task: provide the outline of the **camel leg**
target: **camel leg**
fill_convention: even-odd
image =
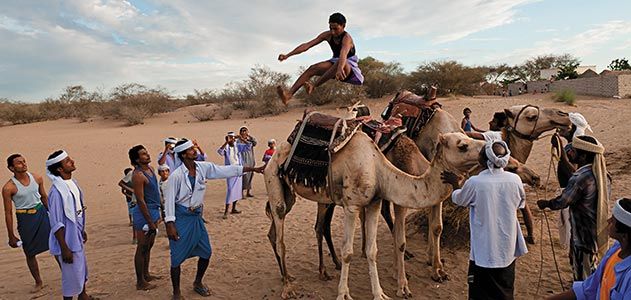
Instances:
[[[441,282],[445,280],[449,280],[448,274],[444,271],[440,253],[440,238],[443,230],[442,215],[442,203],[440,203],[431,207],[429,217],[429,230],[428,257],[431,257],[433,270],[431,276],[434,281]]]
[[[361,239],[362,243],[361,256],[362,258],[366,258],[366,236],[365,217],[365,212],[364,208],[360,208],[359,216],[361,225]]]
[[[520,209],[522,214],[527,233],[526,241],[530,244],[535,244],[533,226],[533,218],[532,213],[527,204],[527,202],[523,209]]]
[[[324,237],[327,243],[332,260],[335,265],[336,270],[341,270],[341,263],[338,258],[333,243],[331,235],[331,224],[334,211],[335,207],[335,204],[330,204],[326,212],[323,227],[323,231]]]
[[[315,229],[318,247],[319,261],[319,279],[325,281],[331,280],[333,278],[327,274],[323,259],[323,250],[322,243],[324,228],[324,224],[326,221],[326,213],[329,207],[325,204],[318,203],[317,210],[317,216],[316,220]]]
[[[395,204],[394,209],[395,218],[394,229],[395,266],[395,275],[394,277],[397,281],[397,290],[396,295],[399,297],[406,298],[413,297],[408,286],[408,282],[405,269],[404,253],[406,252],[406,243],[405,228],[406,226],[405,221],[407,213],[407,209]]]
[[[367,257],[373,297],[374,300],[379,300],[392,299],[384,293],[379,280],[377,265],[377,230],[379,219],[381,201],[373,201],[372,203],[364,208],[366,214],[366,218],[365,222],[367,235],[367,251],[366,253]]]
[[[394,222],[392,218],[391,209],[391,202],[387,200],[384,199],[382,203],[381,212],[381,213],[391,232],[392,233],[394,234]],[[405,261],[415,257],[415,256],[406,249],[405,251],[404,257]],[[395,220],[396,218],[396,211],[395,213]]]
[[[270,162],[264,173],[266,187],[268,194],[268,202],[266,206],[266,214],[272,221],[268,235],[272,247],[280,269],[283,283],[283,289],[281,293],[281,298],[286,299],[295,295],[290,285],[294,278],[288,273],[285,262],[284,226],[284,219],[289,210],[286,200],[292,201],[294,196],[288,186],[282,182],[277,173],[278,168],[276,156]]]
[[[344,241],[342,251],[342,268],[338,288],[338,293],[337,300],[352,300],[348,285],[349,268],[353,252],[353,244],[355,228],[355,222],[361,208],[354,206],[349,206],[344,208]]]

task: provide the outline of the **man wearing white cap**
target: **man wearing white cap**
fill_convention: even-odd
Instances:
[[[79,299],[89,299],[85,289],[85,284],[88,279],[87,263],[84,245],[87,240],[87,235],[85,229],[85,209],[82,192],[76,182],[72,177],[72,172],[76,170],[74,162],[64,150],[58,150],[51,154],[46,162],[47,174],[52,182],[48,197],[49,216],[51,228],[49,240],[50,253],[58,260],[62,273],[62,291],[64,299],[70,299],[78,295]]]
[[[551,200],[540,200],[536,203],[540,209],[549,208],[553,210],[557,210],[569,207],[570,211],[571,236],[570,251],[570,263],[572,264],[575,281],[584,280],[596,270],[598,258],[603,256],[608,247],[608,239],[606,230],[608,213],[608,202],[610,190],[604,155],[605,148],[593,137],[584,135],[575,137],[572,141],[572,150],[569,158],[570,162],[574,163],[579,167],[569,180],[566,187],[560,195]]]
[[[517,218],[516,210],[525,207],[525,193],[522,182],[518,175],[504,171],[510,157],[510,151],[504,141],[490,141],[480,152],[479,163],[487,169],[474,176],[470,177],[464,184],[462,188],[458,189],[459,178],[452,172],[445,171],[441,176],[444,182],[453,185],[452,201],[459,206],[470,207],[470,260],[468,273],[469,299],[513,299],[514,295],[515,263],[516,259],[528,252],[525,241]]]
[[[164,165],[166,164],[171,170],[175,170],[176,167],[176,163],[175,154],[173,150],[174,147],[177,142],[177,139],[173,137],[167,137],[169,138],[164,139],[164,143],[165,147],[163,151],[158,154],[158,165]]]
[[[181,299],[180,282],[181,264],[187,259],[195,256],[199,257],[196,277],[193,286],[195,292],[203,296],[210,296],[210,290],[202,281],[203,277],[208,266],[212,252],[208,233],[204,224],[201,214],[206,186],[206,180],[233,177],[241,175],[245,172],[262,172],[264,167],[251,168],[238,165],[218,166],[210,162],[204,162],[196,161],[197,154],[193,141],[182,139],[176,145],[174,149],[178,158],[183,164],[171,173],[165,192],[165,209],[166,215],[165,220],[170,247],[171,267],[170,271],[173,288],[173,299]]]
[[[604,256],[595,272],[583,281],[575,281],[571,289],[563,293],[546,298],[550,300],[579,299],[622,300],[631,299],[631,199],[623,198],[616,201],[613,210],[613,215],[608,219],[607,230],[608,236],[617,240]]]

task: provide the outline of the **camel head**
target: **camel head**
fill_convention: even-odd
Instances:
[[[460,132],[439,134],[439,142],[436,149],[436,155],[432,161],[432,165],[436,162],[442,162],[450,171],[466,172],[470,169],[478,164],[478,157],[481,150],[484,146],[486,142],[479,140],[475,140]]]
[[[508,164],[504,169],[509,172],[515,173],[519,176],[523,183],[525,183],[533,187],[541,187],[541,179],[539,175],[533,170],[524,164],[521,163],[517,160],[511,157]]]
[[[517,105],[504,110],[505,113],[508,119],[508,124],[514,127],[514,130],[518,136],[527,136],[533,139],[537,138],[544,132],[557,128],[565,128],[572,125],[571,124],[568,113],[567,113],[555,108],[540,108],[535,106]],[[515,120],[518,116],[519,120]]]

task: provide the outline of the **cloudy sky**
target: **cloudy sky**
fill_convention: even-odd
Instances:
[[[328,16],[336,10],[345,14],[348,20],[347,29],[353,37],[360,57],[371,56],[384,61],[398,61],[409,71],[421,63],[434,60],[454,59],[470,65],[503,63],[517,64],[534,55],[570,53],[580,58],[583,65],[596,65],[600,71],[613,59],[624,57],[631,59],[631,0],[589,0],[429,0],[273,1],[135,0],[53,0],[49,1],[1,0],[0,9],[0,97],[23,101],[38,101],[48,97],[57,97],[67,85],[82,85],[87,88],[107,90],[122,83],[135,82],[153,87],[161,86],[178,95],[190,93],[195,89],[222,88],[227,82],[244,79],[253,65],[265,65],[274,70],[296,75],[298,68],[330,57],[330,51],[325,43],[280,64],[275,58],[328,29]]]

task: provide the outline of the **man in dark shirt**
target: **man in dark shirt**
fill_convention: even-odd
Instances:
[[[598,254],[602,248],[607,246],[606,241],[599,238],[601,232],[606,229],[606,225],[601,224],[603,214],[605,222],[608,214],[607,206],[609,190],[609,184],[606,177],[606,169],[603,170],[604,159],[602,155],[604,149],[595,138],[588,136],[580,136],[573,139],[572,146],[573,150],[568,153],[570,162],[575,164],[579,167],[569,180],[562,194],[551,200],[541,200],[536,203],[540,209],[549,208],[553,210],[558,210],[568,207],[570,208],[570,219],[572,231],[570,258],[574,273],[574,280],[583,280],[593,273],[597,266]],[[599,182],[608,182],[602,187],[604,190],[602,194]],[[583,147],[583,145],[592,145],[593,147]]]

